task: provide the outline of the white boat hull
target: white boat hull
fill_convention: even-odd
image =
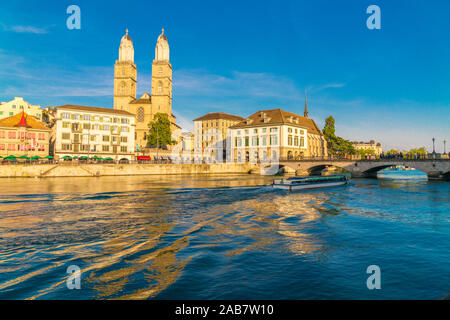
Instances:
[[[289,190],[289,191],[307,189],[313,189],[326,187],[339,186],[347,184],[347,182],[345,181],[339,181],[337,182],[323,183],[307,184],[303,185],[297,184],[298,185],[286,184],[272,184],[272,187],[280,189]]]

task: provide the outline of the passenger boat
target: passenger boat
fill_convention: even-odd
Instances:
[[[377,179],[400,180],[428,180],[428,175],[424,172],[416,169],[401,165],[395,165],[381,170],[377,172]]]
[[[319,176],[297,177],[293,177],[285,179],[280,179],[274,180],[271,186],[275,188],[283,189],[291,191],[295,190],[308,189],[319,188],[344,185],[349,183],[349,179],[343,175],[337,175],[333,176]]]

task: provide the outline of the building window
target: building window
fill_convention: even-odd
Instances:
[[[305,143],[304,137],[301,137],[300,140],[300,147],[304,147]]]
[[[125,143],[129,142],[128,141],[127,137],[121,137],[121,142]]]
[[[84,123],[83,125],[83,129],[85,129],[89,130],[90,128],[90,124],[88,123]]]
[[[292,146],[292,141],[293,143],[292,136],[293,135],[289,135],[288,138],[288,145],[291,146]]]
[[[103,135],[102,140],[104,142],[109,142],[109,135]]]
[[[245,137],[245,146],[248,147],[249,145],[249,137]]]
[[[102,145],[102,151],[104,152],[108,152],[109,150],[109,146],[107,145]]]
[[[122,153],[127,153],[127,146],[121,146],[120,150],[121,150]]]
[[[141,107],[139,109],[138,107],[137,116],[137,121],[140,122],[144,122],[145,116],[144,109],[145,108]]]
[[[62,139],[65,140],[70,140],[70,133],[62,133]]]

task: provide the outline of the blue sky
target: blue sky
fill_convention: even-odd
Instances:
[[[387,148],[407,148],[424,146],[431,151],[431,138],[435,136],[437,150],[442,152],[444,139],[450,142],[450,0],[425,1],[376,0],[334,1],[266,1],[132,1],[78,1],[15,1],[0,3],[0,101],[9,101],[15,96],[22,96],[32,104],[49,105],[75,104],[112,107],[113,69],[121,39],[127,27],[133,40],[138,71],[138,95],[150,90],[150,75],[156,40],[163,27],[169,41],[173,71],[173,110],[179,124],[186,130],[192,129],[192,119],[208,112],[220,111],[247,116],[259,110],[279,107],[302,115],[304,106],[304,90],[308,90],[309,115],[322,127],[327,115],[335,116],[337,134],[351,140],[378,140]],[[81,9],[81,30],[67,30],[66,25],[66,7],[76,3]],[[381,30],[369,30],[366,26],[366,7],[376,3],[381,9]]]

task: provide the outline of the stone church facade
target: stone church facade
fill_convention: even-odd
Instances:
[[[136,94],[137,80],[137,68],[134,62],[134,49],[132,40],[127,31],[125,35],[122,37],[119,49],[119,59],[115,62],[114,79],[114,109],[126,111],[135,115],[136,117],[135,143],[137,152],[143,152],[147,144],[147,136],[149,132],[148,124],[152,121],[156,113],[166,113],[171,123],[171,129],[172,133],[176,130],[182,129],[176,123],[176,119],[172,112],[172,67],[169,58],[169,46],[168,41],[163,29],[157,40],[155,51],[155,58],[152,64],[151,95],[145,91],[138,99]]]

